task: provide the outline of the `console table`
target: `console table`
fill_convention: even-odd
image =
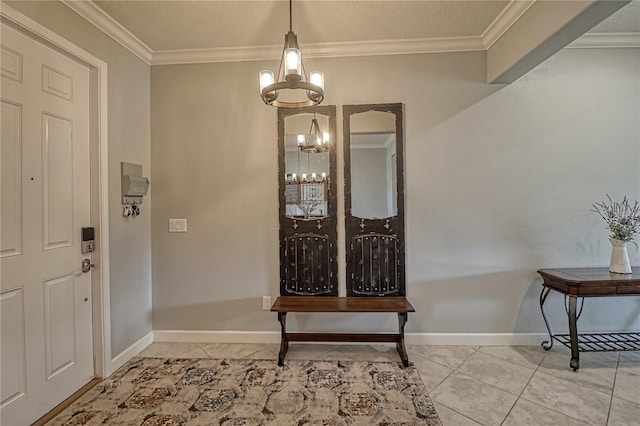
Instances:
[[[415,312],[414,308],[405,297],[337,297],[315,296],[279,296],[270,310],[278,313],[278,320],[281,325],[281,344],[278,359],[278,365],[282,367],[290,342],[395,342],[397,350],[404,366],[408,367],[409,363],[404,341],[404,328],[407,321],[409,312]],[[345,312],[362,313],[366,312],[373,313],[397,313],[399,324],[399,333],[327,333],[315,332],[293,333],[286,331],[286,316],[288,312],[309,313],[330,313]]]
[[[625,351],[640,351],[640,332],[578,333],[577,322],[582,312],[585,297],[640,296],[640,272],[636,271],[631,274],[618,274],[610,273],[607,268],[568,268],[566,269],[541,269],[537,271],[543,278],[542,291],[540,295],[540,307],[549,335],[549,340],[542,342],[541,346],[547,351],[552,348],[554,340],[571,349],[571,357],[570,366],[576,372],[579,368],[579,352]],[[569,326],[569,334],[553,334],[544,309],[545,300],[552,289],[565,295],[565,308],[568,316]],[[578,298],[582,299],[578,310]]]

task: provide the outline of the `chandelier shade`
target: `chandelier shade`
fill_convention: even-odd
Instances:
[[[277,107],[288,108],[295,108],[306,107],[320,104],[324,99],[324,73],[316,70],[310,72],[309,79],[307,79],[296,34],[292,30],[292,0],[290,0],[290,28],[286,35],[277,80],[273,70],[264,70],[259,72],[260,90],[260,96],[265,104]],[[278,99],[282,90],[295,91],[295,99]]]

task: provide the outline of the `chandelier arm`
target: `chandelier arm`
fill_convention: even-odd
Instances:
[[[276,74],[277,81],[282,81],[284,78],[284,74],[283,65],[284,59],[283,55],[281,55],[278,72],[277,76]]]
[[[309,134],[308,139],[311,140],[311,137],[314,125],[313,127],[313,120],[312,120],[309,131],[308,136]],[[315,115],[314,113],[314,117],[315,119]]]
[[[267,104],[274,107],[291,109],[294,108],[303,108],[312,106],[316,105],[316,103],[310,100],[306,101],[289,102],[285,101],[275,101],[268,103]]]
[[[276,82],[272,84],[265,87],[262,91],[263,94],[268,93],[274,91],[285,89],[295,89],[299,88],[311,91],[317,93],[323,97],[324,95],[324,91],[322,87],[306,81],[299,81],[294,84],[287,81],[282,81],[280,82]]]
[[[263,88],[261,95],[262,100],[268,105],[286,108],[298,108],[316,105],[322,102],[324,98],[324,91],[320,86],[304,81],[300,81],[293,84],[287,81],[283,81],[274,83]],[[278,91],[284,89],[297,89],[299,88],[307,90],[308,101],[297,101],[293,102],[285,101],[277,101]]]
[[[304,81],[308,81],[307,76],[306,70],[304,64],[304,62],[301,58],[301,66],[302,76],[304,79]]]
[[[324,99],[324,93],[323,91],[319,93],[318,92],[314,92],[309,90],[308,92],[307,90],[307,96],[312,105],[320,104]]]

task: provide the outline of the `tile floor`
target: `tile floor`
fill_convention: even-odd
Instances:
[[[581,353],[581,368],[577,373],[569,368],[569,350],[558,345],[548,352],[535,347],[408,346],[409,357],[418,370],[435,404],[444,426],[489,425],[521,426],[558,425],[640,425],[640,352]],[[152,343],[139,356],[162,357],[196,357],[277,359],[278,344]],[[357,345],[291,344],[286,359],[351,360],[400,360],[393,345]]]

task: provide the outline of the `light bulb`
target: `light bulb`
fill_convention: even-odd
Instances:
[[[304,145],[305,141],[305,135],[303,134],[298,134],[297,136],[297,140],[298,146],[300,146]]]
[[[328,132],[323,132],[323,143],[325,143],[325,144],[329,142],[330,136]]]
[[[311,71],[310,74],[310,83],[311,83],[324,89],[324,73],[316,70],[317,71]]]
[[[264,70],[259,73],[260,83],[260,91],[262,92],[263,89],[268,86],[274,83],[274,75],[273,71],[268,70]]]
[[[299,50],[295,48],[289,48],[284,50],[285,60],[285,65],[286,75],[294,74],[301,75],[301,55]]]

